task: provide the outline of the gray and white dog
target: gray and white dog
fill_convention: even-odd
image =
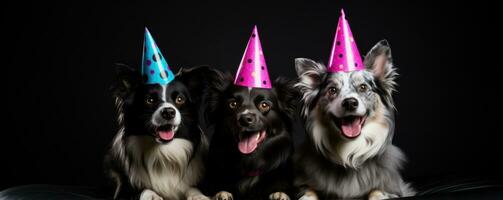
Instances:
[[[394,130],[394,106],[392,96],[395,86],[396,70],[392,63],[391,50],[387,42],[383,40],[376,44],[366,56],[364,62],[366,69],[358,71],[335,73],[329,73],[323,64],[304,58],[299,58],[295,60],[296,69],[299,79],[295,86],[302,92],[302,108],[301,113],[304,120],[307,134],[306,140],[296,155],[297,176],[295,182],[296,186],[301,187],[300,199],[311,199],[358,198],[381,199],[414,195],[414,191],[409,184],[403,181],[399,171],[406,158],[400,149],[391,143]]]

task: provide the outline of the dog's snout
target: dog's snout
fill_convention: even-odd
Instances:
[[[248,127],[252,125],[256,122],[256,115],[252,113],[246,113],[248,114],[243,114],[239,116],[238,120],[240,125],[244,127]]]
[[[351,97],[351,98],[344,99],[342,103],[342,107],[346,109],[348,111],[353,111],[357,109],[358,105],[358,100],[355,98]]]
[[[169,108],[165,108],[161,110],[161,115],[164,119],[169,120],[173,119],[175,117],[176,113],[175,109],[173,108],[167,107]]]

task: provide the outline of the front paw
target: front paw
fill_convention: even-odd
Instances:
[[[276,192],[269,195],[269,200],[290,200],[290,199],[288,195],[282,192]]]
[[[368,196],[368,200],[378,200],[394,198],[398,198],[399,196],[394,194],[390,194],[380,190],[374,190],[370,192]]]
[[[139,199],[142,200],[162,200],[164,199],[153,191],[148,189],[144,189],[146,190],[143,190],[141,194]]]
[[[216,200],[233,200],[233,195],[230,193],[225,191],[221,191],[217,193],[213,199]]]
[[[304,195],[300,197],[299,200],[319,200],[318,196],[317,195],[314,191],[310,190],[308,190],[303,194]]]
[[[196,195],[190,196],[186,199],[189,200],[210,200],[210,198],[202,194],[198,194]]]

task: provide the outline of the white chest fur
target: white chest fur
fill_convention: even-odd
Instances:
[[[126,144],[126,148],[131,160],[129,169],[126,169],[129,175],[129,180],[132,185],[139,189],[150,189],[162,196],[168,199],[183,199],[186,191],[198,182],[201,176],[203,170],[202,159],[199,153],[195,154],[195,158],[191,158],[194,148],[192,143],[188,140],[176,138],[166,144],[159,144],[153,140],[148,136],[132,136],[127,139]]]

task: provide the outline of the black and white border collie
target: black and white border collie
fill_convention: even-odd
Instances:
[[[280,78],[275,81],[272,89],[252,88],[233,85],[233,76],[228,73],[223,75],[221,84],[215,86],[210,95],[210,120],[214,125],[214,132],[210,144],[208,169],[206,185],[208,190],[206,195],[215,195],[216,200],[233,199],[288,199],[292,189],[293,177],[292,156],[293,152],[292,131],[292,122],[298,100],[292,81]]]
[[[208,149],[208,142],[198,124],[210,77],[216,72],[208,67],[197,67],[187,70],[181,69],[173,81],[166,85],[152,84],[143,84],[139,72],[123,65],[118,65],[118,78],[112,89],[114,94],[118,117],[119,130],[114,139],[110,150],[105,160],[107,171],[116,186],[114,199],[131,196],[141,199],[208,199],[194,187],[202,179],[204,170],[204,159]]]
[[[387,42],[383,40],[374,46],[366,56],[364,62],[366,70],[343,73],[329,73],[324,65],[305,58],[299,58],[295,60],[296,69],[299,79],[295,86],[301,91],[302,99],[302,106],[301,113],[304,120],[307,134],[306,140],[296,155],[296,175],[295,185],[301,188],[301,200],[313,199],[358,198],[381,199],[414,195],[414,191],[409,185],[403,181],[399,172],[405,159],[402,151],[391,143],[394,130],[394,107],[392,98],[397,74],[392,62],[391,50]]]

